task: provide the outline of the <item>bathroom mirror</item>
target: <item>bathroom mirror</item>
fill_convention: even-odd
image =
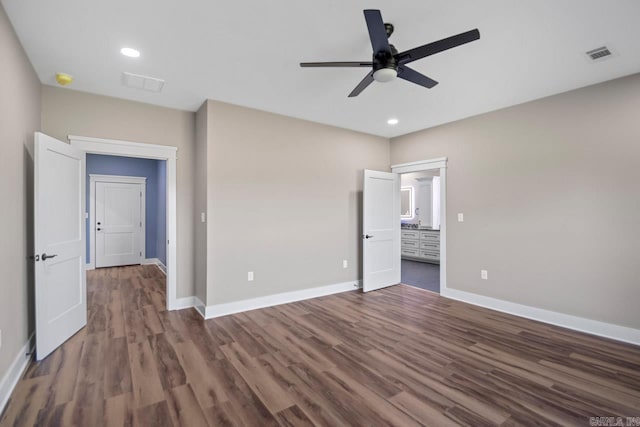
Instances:
[[[401,203],[400,202],[401,208],[401,219],[413,219],[413,187],[401,187],[400,195]]]

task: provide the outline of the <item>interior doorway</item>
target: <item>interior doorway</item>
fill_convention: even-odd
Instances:
[[[401,282],[435,292],[444,293],[447,287],[446,278],[446,249],[447,245],[446,198],[447,158],[438,158],[429,160],[392,165],[392,172],[401,175],[401,186],[400,230],[401,238]]]
[[[434,169],[417,172],[412,172],[401,174],[401,210],[400,214],[401,222],[401,283],[438,293],[440,292],[440,169]]]
[[[159,247],[164,248],[166,256],[166,310],[175,310],[192,304],[189,298],[177,299],[177,170],[176,166],[177,154],[177,147],[134,142],[68,135],[70,145],[89,154],[95,154],[140,159],[150,159],[163,161],[165,167],[166,179],[165,183],[166,195],[165,199],[161,201],[166,207],[166,223]]]
[[[87,269],[140,264],[154,264],[166,273],[166,161],[118,156],[86,154],[87,193]]]

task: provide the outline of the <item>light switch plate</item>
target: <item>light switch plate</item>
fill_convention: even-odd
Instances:
[[[343,267],[344,269],[348,268],[348,260],[343,260]]]
[[[201,212],[201,222],[204,223],[206,222],[206,216],[205,212]]]
[[[462,213],[458,213],[458,222],[464,222],[464,214]]]
[[[488,280],[488,271],[486,270],[481,270],[481,279],[484,280]]]
[[[254,279],[254,272],[248,272],[247,280],[249,281],[253,281]]]

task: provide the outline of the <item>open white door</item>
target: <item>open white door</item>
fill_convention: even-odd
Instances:
[[[83,213],[85,209],[85,153],[67,144],[37,132],[35,136],[34,165],[34,230],[36,255],[35,260],[36,338],[36,353],[38,361],[43,359],[86,324],[87,318],[86,301],[85,248],[85,222]]]
[[[401,257],[400,220],[400,174],[368,170],[364,170],[363,194],[363,291],[367,292],[400,283],[401,278],[400,261]]]

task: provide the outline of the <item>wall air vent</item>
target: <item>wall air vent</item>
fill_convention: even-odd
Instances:
[[[159,93],[162,89],[164,85],[165,81],[161,79],[142,75],[135,74],[127,72],[123,72],[122,78],[122,82],[125,86],[138,89]]]
[[[596,61],[606,59],[612,56],[612,52],[611,51],[608,47],[604,46],[602,46],[602,47],[588,51],[586,54],[591,60]]]

